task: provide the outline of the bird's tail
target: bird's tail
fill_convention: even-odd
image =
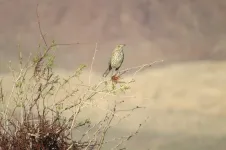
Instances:
[[[104,72],[103,77],[105,77],[109,74],[110,70],[109,68]]]

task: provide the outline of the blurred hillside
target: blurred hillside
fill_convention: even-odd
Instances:
[[[127,56],[123,67],[133,66],[139,64],[161,59],[165,59],[165,63],[196,60],[211,59],[217,60],[226,58],[225,44],[226,36],[226,1],[222,0],[215,1],[211,0],[201,0],[197,1],[193,0],[173,0],[169,1],[165,0],[123,0],[125,1],[116,0],[112,1],[108,0],[63,0],[41,0],[37,1],[23,0],[0,0],[0,16],[1,20],[0,27],[0,64],[1,62],[0,72],[6,71],[3,62],[16,58],[18,50],[17,44],[21,45],[21,50],[27,53],[37,51],[36,47],[41,40],[38,29],[36,13],[36,4],[39,3],[39,13],[43,31],[48,37],[49,42],[54,39],[59,43],[66,43],[79,42],[84,44],[69,46],[62,46],[57,49],[57,53],[58,67],[62,67],[68,69],[72,69],[80,63],[90,63],[96,42],[98,42],[98,52],[94,69],[98,71],[105,69],[110,53],[116,44],[121,43],[125,43],[128,45],[125,52]]]

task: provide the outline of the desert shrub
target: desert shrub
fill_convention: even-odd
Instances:
[[[19,69],[15,69],[11,66],[9,67],[13,78],[13,82],[10,94],[5,94],[3,85],[4,79],[1,80],[0,93],[1,106],[0,125],[0,149],[5,150],[30,149],[34,150],[45,149],[57,150],[72,149],[76,150],[85,149],[101,149],[105,144],[113,141],[117,143],[111,149],[119,149],[124,147],[123,144],[137,134],[142,124],[137,123],[138,129],[129,135],[108,140],[105,139],[109,129],[120,123],[132,114],[132,112],[143,107],[137,106],[133,108],[125,110],[118,109],[119,106],[126,101],[120,100],[116,100],[108,101],[108,107],[99,122],[91,122],[92,118],[90,116],[80,117],[87,107],[88,106],[100,108],[94,101],[105,97],[100,95],[115,95],[126,92],[130,88],[130,84],[135,80],[131,80],[126,82],[120,80],[122,75],[132,69],[137,69],[136,73],[141,69],[148,66],[151,66],[151,64],[144,65],[127,69],[109,79],[110,78],[105,78],[93,84],[90,84],[90,77],[88,85],[79,78],[82,76],[85,65],[80,65],[74,73],[66,78],[61,77],[55,72],[53,67],[55,58],[49,53],[58,45],[53,42],[49,45],[51,46],[46,45],[43,52],[35,55],[35,57],[30,56],[26,61],[23,58],[21,52],[19,59]],[[77,81],[74,88],[67,88],[73,79]],[[73,131],[82,129],[83,129],[83,133],[79,135],[74,134]],[[123,111],[125,115],[118,115]],[[92,70],[89,71],[92,75]]]

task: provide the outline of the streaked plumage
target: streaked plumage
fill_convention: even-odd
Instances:
[[[123,47],[126,45],[124,44],[120,44],[118,45],[117,45],[115,49],[113,51],[110,59],[108,64],[108,68],[103,75],[105,78],[113,68],[114,69],[116,70],[114,71],[118,71],[118,70],[121,66],[124,60],[124,56]]]

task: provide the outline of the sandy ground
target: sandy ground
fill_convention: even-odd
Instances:
[[[140,149],[163,150],[217,150],[224,150],[226,146],[225,142],[226,136],[226,119],[226,104],[225,100],[226,96],[226,79],[225,74],[226,62],[224,61],[220,62],[202,61],[204,62],[195,62],[180,64],[169,65],[161,68],[153,68],[138,74],[134,77],[136,82],[130,84],[131,88],[126,94],[120,94],[115,97],[110,96],[103,99],[96,98],[97,104],[101,107],[95,108],[88,108],[83,115],[91,117],[94,122],[98,120],[103,114],[107,108],[105,104],[106,100],[111,101],[115,99],[125,100],[126,101],[124,105],[120,106],[122,108],[129,108],[137,106],[144,106],[146,109],[139,110],[132,115],[128,120],[110,130],[109,134],[109,138],[116,136],[128,134],[136,129],[140,122],[141,124],[148,115],[149,117],[148,122],[143,126],[138,136],[133,139],[128,143],[129,149],[134,150]],[[97,83],[101,78],[101,74],[97,73],[93,73],[91,83]],[[4,77],[4,84],[6,89],[9,89],[10,78],[8,74],[3,75]],[[62,76],[67,76],[73,72],[60,69],[55,70]],[[89,73],[84,72],[81,78],[83,80],[88,79]],[[127,81],[131,80],[131,76],[125,76],[122,80]],[[72,82],[71,87],[76,84]]]

